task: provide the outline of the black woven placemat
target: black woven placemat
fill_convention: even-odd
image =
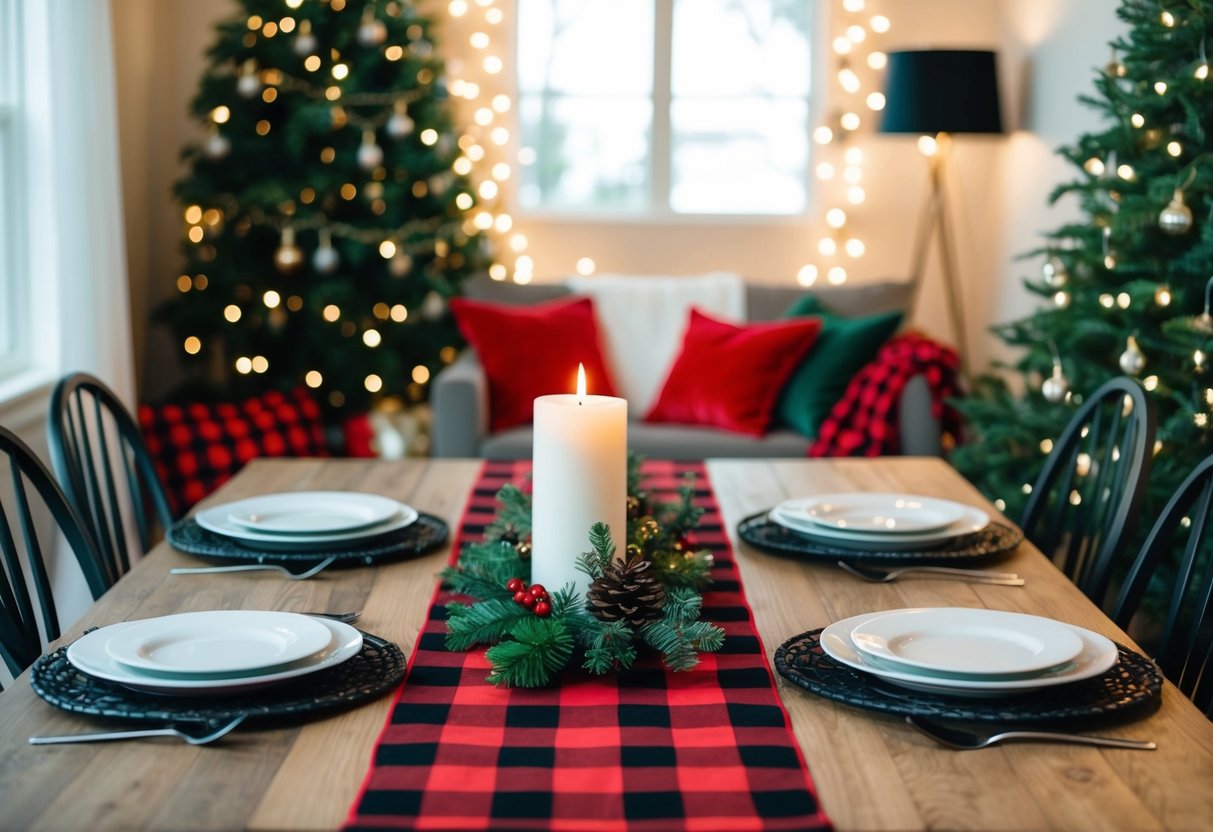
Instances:
[[[771,553],[798,557],[819,558],[833,562],[840,559],[904,564],[954,563],[958,561],[971,561],[976,562],[997,558],[1014,550],[1023,540],[1023,533],[1018,528],[998,522],[992,522],[979,532],[954,538],[944,543],[926,548],[906,551],[868,551],[820,543],[804,537],[769,519],[766,511],[746,517],[738,525],[738,535],[744,542]]]
[[[103,717],[176,723],[192,722],[211,723],[230,720],[243,714],[250,720],[267,721],[285,720],[345,709],[376,698],[395,688],[405,676],[407,660],[398,646],[377,636],[364,633],[363,647],[357,655],[336,666],[285,681],[275,686],[222,695],[169,695],[136,690],[83,673],[68,661],[65,646],[39,658],[31,668],[30,683],[35,693],[50,704],[69,711]]]
[[[775,650],[775,667],[784,678],[817,695],[852,706],[897,715],[914,715],[980,722],[1036,724],[1135,717],[1151,711],[1160,703],[1163,678],[1154,662],[1118,643],[1118,661],[1106,673],[1086,680],[999,697],[969,698],[909,690],[833,661],[819,646],[820,628],[792,638]]]
[[[166,538],[173,547],[181,551],[202,556],[259,563],[283,563],[316,562],[332,557],[336,557],[335,566],[371,565],[426,553],[445,544],[449,535],[449,529],[445,521],[431,514],[421,513],[416,521],[401,529],[378,536],[357,541],[357,545],[341,548],[296,552],[259,550],[242,545],[235,539],[203,529],[193,518],[182,519],[169,528]]]

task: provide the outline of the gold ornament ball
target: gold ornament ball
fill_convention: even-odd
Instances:
[[[274,254],[274,262],[277,269],[282,272],[287,273],[291,272],[299,268],[303,261],[303,254],[300,248],[293,243],[284,243],[277,248]]]
[[[1186,233],[1193,226],[1193,214],[1183,200],[1182,192],[1178,190],[1174,194],[1172,200],[1160,213],[1158,219],[1158,224],[1161,230],[1170,235],[1180,235]]]
[[[1118,363],[1122,371],[1129,375],[1136,376],[1143,370],[1146,364],[1146,359],[1135,339],[1131,335],[1128,339],[1126,348],[1119,358]]]
[[[1062,371],[1060,364],[1055,364],[1051,376],[1043,381],[1041,389],[1042,394],[1047,401],[1054,403],[1058,403],[1064,400],[1069,390],[1069,382]]]

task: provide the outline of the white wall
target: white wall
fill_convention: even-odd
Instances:
[[[881,40],[884,48],[993,48],[999,51],[1006,122],[1021,129],[1007,137],[959,137],[954,145],[949,191],[967,314],[972,367],[979,370],[1000,347],[984,330],[990,322],[1017,316],[1031,308],[1018,281],[1034,264],[1013,262],[1014,255],[1036,245],[1038,231],[1060,225],[1065,208],[1047,210],[1046,192],[1069,174],[1052,155],[1053,148],[1092,126],[1089,114],[1074,105],[1077,94],[1091,90],[1092,69],[1107,62],[1107,42],[1118,31],[1113,0],[868,0],[868,12],[888,15],[893,29]],[[112,0],[117,51],[128,244],[142,398],[158,395],[173,378],[175,345],[148,331],[147,316],[155,302],[171,293],[178,268],[179,210],[170,197],[181,145],[198,134],[185,109],[201,73],[214,22],[231,13],[233,0]],[[737,271],[759,281],[792,284],[801,265],[811,261],[821,229],[818,209],[808,218],[764,224],[702,224],[594,223],[531,219],[516,213],[516,229],[527,233],[538,280],[570,274],[578,257],[594,257],[599,271],[684,274],[720,269]],[[907,277],[916,223],[926,188],[926,164],[909,137],[869,136],[858,141],[865,151],[866,204],[850,211],[851,227],[867,242],[867,253],[850,271],[852,282]],[[950,338],[937,262],[931,258],[914,323],[944,339]],[[459,26],[446,26],[445,52],[461,60]],[[446,3],[422,3],[429,14],[440,15]],[[508,41],[508,15],[494,38]],[[502,9],[512,9],[514,0],[497,0]]]

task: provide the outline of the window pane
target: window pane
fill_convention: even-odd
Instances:
[[[811,4],[802,0],[675,0],[673,26],[672,95],[761,96],[774,95],[808,98],[810,77],[809,16]]]
[[[681,213],[792,214],[805,210],[808,148],[806,100],[758,100],[682,99],[671,104],[671,209]]]
[[[611,210],[645,208],[649,203],[647,158],[650,152],[649,138],[652,110],[650,99],[560,97],[531,95],[520,98],[519,113],[526,148],[534,149],[534,159],[523,166],[519,198],[523,207],[602,209]]]
[[[537,93],[543,90],[578,95],[645,96],[651,91],[653,50],[653,0],[518,0],[518,43],[517,56],[519,87],[521,93]]]

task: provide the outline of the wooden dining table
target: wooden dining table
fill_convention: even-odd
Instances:
[[[1014,744],[962,752],[940,746],[895,717],[821,699],[776,675],[777,685],[824,810],[839,829],[1213,829],[1213,725],[1169,682],[1157,711],[1137,721],[1100,728],[1101,734],[1154,740],[1157,751],[1102,749],[1052,744]],[[306,830],[340,828],[361,787],[393,698],[389,695],[342,713],[282,727],[239,729],[211,746],[195,747],[170,739],[30,747],[27,737],[123,727],[125,723],[70,714],[43,702],[30,688],[27,672],[0,695],[0,829],[227,829]],[[769,555],[737,540],[737,521],[791,497],[850,491],[909,492],[951,499],[997,511],[942,459],[899,457],[864,460],[708,460],[707,471],[727,527],[755,622],[769,658],[786,639],[846,617],[883,609],[934,606],[986,608],[1035,614],[1079,625],[1133,647],[1133,641],[1094,606],[1031,543],[1024,543],[997,566],[1025,577],[1023,587],[983,585],[943,579],[908,579],[881,584],[862,581],[829,563]],[[54,646],[76,639],[87,628],[178,612],[217,609],[362,612],[359,627],[396,642],[408,655],[423,625],[438,573],[450,558],[450,545],[418,558],[374,567],[326,571],[312,580],[290,581],[266,572],[171,577],[169,568],[200,563],[161,542],[81,617]],[[482,463],[478,460],[330,460],[255,460],[205,504],[291,490],[354,490],[387,495],[443,518],[456,530]]]

